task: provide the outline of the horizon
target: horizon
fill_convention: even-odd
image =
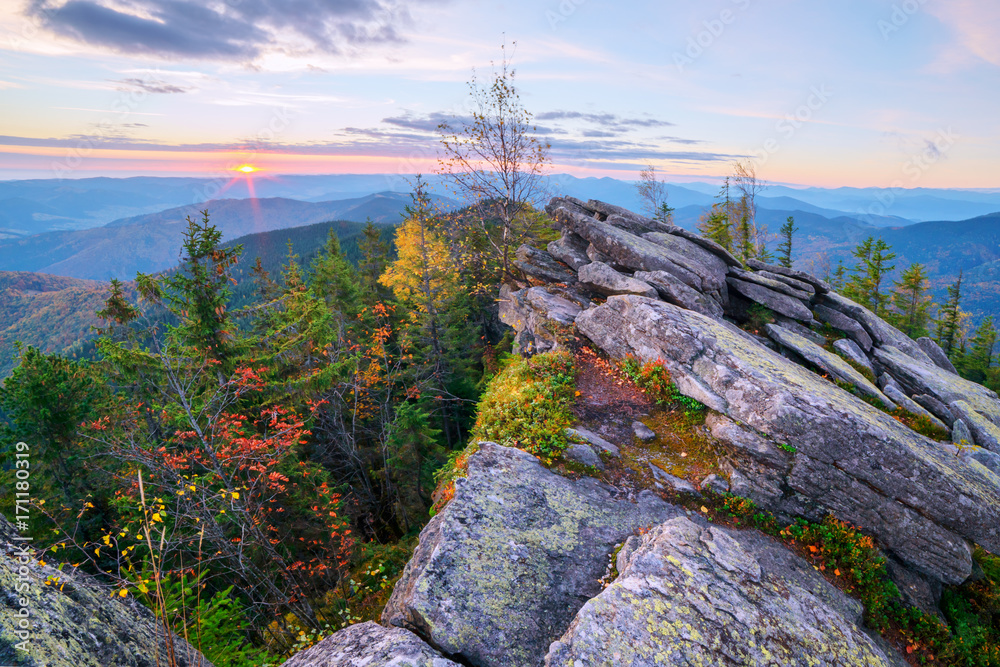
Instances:
[[[1000,182],[992,167],[1000,148],[1000,126],[992,110],[1000,100],[1000,7],[964,0],[943,6],[923,0],[759,5],[748,0],[645,4],[628,13],[583,0],[537,5],[524,1],[460,11],[452,0],[410,3],[364,0],[351,7],[321,2],[301,7],[295,15],[237,4],[200,10],[201,23],[161,0],[143,0],[130,9],[106,0],[4,2],[0,22],[0,86],[5,125],[0,141],[0,180],[154,176],[220,177],[247,163],[275,176],[434,173],[440,122],[469,114],[467,84],[474,70],[486,80],[506,43],[522,100],[551,149],[553,173],[632,180],[650,163],[668,183],[716,182],[737,159],[753,159],[763,179],[790,187],[996,190]]]

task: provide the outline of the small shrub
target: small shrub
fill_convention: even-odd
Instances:
[[[621,372],[641,389],[660,406],[676,405],[688,414],[697,413],[705,410],[705,406],[696,400],[682,394],[672,381],[669,373],[662,359],[640,363],[633,355],[628,355],[620,364]]]
[[[789,453],[793,454],[797,453],[797,448],[793,446],[783,443],[778,444],[778,446],[781,449]]]
[[[510,360],[490,384],[480,403],[473,435],[475,440],[490,440],[504,445],[517,447],[530,453],[551,459],[561,453],[567,445],[565,430],[574,421],[570,409],[575,399],[575,369],[572,356],[568,352],[556,351],[526,359],[518,357]]]
[[[920,434],[939,442],[945,442],[951,440],[948,431],[935,424],[926,415],[922,415],[911,413],[902,408],[898,408],[889,414],[907,426],[914,431]]]
[[[746,328],[754,332],[759,332],[763,330],[767,324],[774,323],[776,320],[774,312],[763,305],[757,304],[752,304],[748,310],[748,320],[746,324]]]

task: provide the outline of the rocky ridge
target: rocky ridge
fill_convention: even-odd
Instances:
[[[781,518],[805,517],[817,521],[831,515],[860,526],[890,558],[889,570],[909,602],[933,610],[942,585],[961,583],[973,573],[972,546],[1000,550],[1000,400],[985,388],[961,379],[933,340],[911,340],[863,307],[833,292],[825,282],[802,272],[752,261],[744,265],[711,240],[601,202],[556,197],[546,209],[563,232],[546,250],[522,247],[516,261],[528,282],[501,292],[501,319],[514,328],[523,355],[557,349],[572,334],[581,334],[612,358],[662,359],[681,393],[708,406],[705,426],[720,454],[720,469],[699,486],[749,497]],[[478,667],[695,664],[742,665],[906,665],[894,650],[863,627],[860,604],[841,593],[801,558],[761,533],[722,528],[647,491],[613,487],[591,478],[567,479],[545,468],[530,454],[481,442],[449,504],[428,523],[378,625],[352,627],[295,657],[294,667],[464,664]],[[618,446],[578,425],[567,458],[594,468],[619,456]],[[657,481],[679,493],[700,493],[696,485],[651,466]],[[941,437],[923,436],[901,421],[918,419]]]

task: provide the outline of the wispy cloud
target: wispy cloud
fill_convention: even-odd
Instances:
[[[148,93],[157,94],[175,94],[189,92],[191,88],[183,87],[156,80],[147,80],[139,78],[127,78],[119,80],[113,82],[117,84],[117,89],[123,91],[140,90]]]
[[[206,3],[189,0],[133,0],[127,4],[106,0],[29,0],[26,13],[57,34],[85,43],[124,53],[154,55],[159,57],[251,61],[266,52],[342,54],[366,45],[404,41],[399,28],[410,23],[410,14],[403,0],[242,0],[224,3]]]

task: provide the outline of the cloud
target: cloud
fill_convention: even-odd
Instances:
[[[951,0],[946,3],[927,3],[927,11],[952,28],[958,37],[957,46],[970,52],[982,60],[995,66],[1000,66],[1000,8],[992,3],[986,3],[975,0]]]
[[[676,125],[670,122],[651,118],[625,118],[609,113],[586,113],[574,111],[551,111],[536,115],[536,120],[577,120],[601,126],[607,131],[623,132],[638,128],[668,127]]]
[[[170,94],[183,93],[187,92],[191,89],[155,80],[146,80],[138,78],[128,78],[115,81],[119,85],[117,89],[124,91],[139,90],[154,94]]]
[[[398,29],[410,22],[410,16],[402,0],[228,0],[218,3],[206,3],[195,0],[132,0],[127,4],[109,0],[30,0],[26,13],[39,20],[51,31],[78,41],[124,53],[153,55],[161,57],[251,61],[265,52],[345,54],[361,46],[404,41]]]

